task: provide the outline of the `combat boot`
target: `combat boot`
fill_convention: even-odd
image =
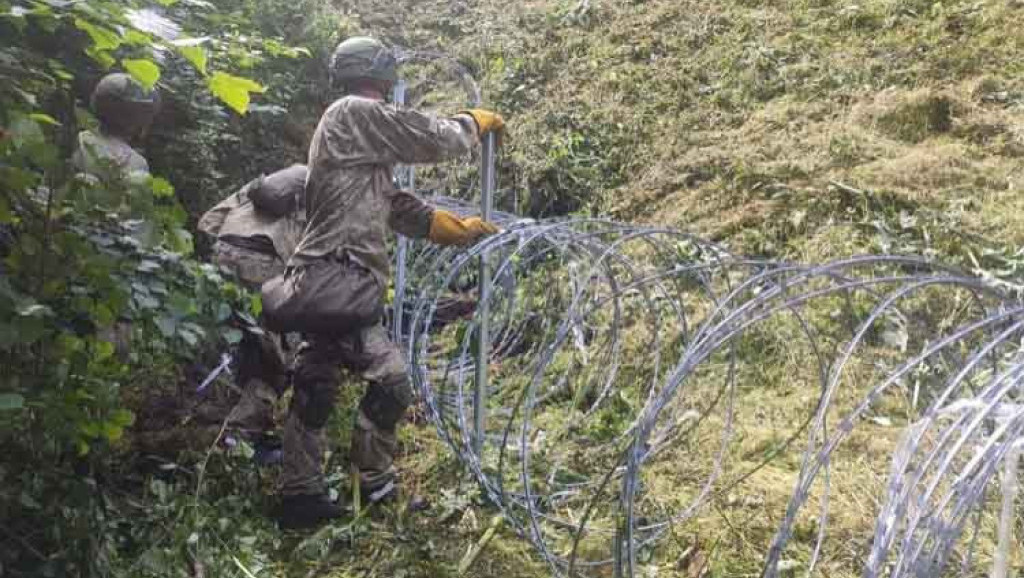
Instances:
[[[330,521],[341,517],[343,513],[342,509],[336,504],[330,501],[326,495],[318,494],[306,494],[283,497],[278,514],[278,523],[280,528],[284,530],[298,530],[314,528]]]
[[[360,497],[363,505],[365,506],[390,504],[396,502],[399,494],[398,486],[395,480],[390,480],[383,485],[375,488],[370,488],[360,485]]]

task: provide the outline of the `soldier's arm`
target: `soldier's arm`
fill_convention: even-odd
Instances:
[[[411,110],[400,110],[382,103],[374,103],[369,106],[360,107],[356,128],[360,134],[360,142],[368,161],[377,164],[396,164],[435,163],[445,159],[469,154],[473,147],[479,142],[477,124],[469,114],[460,114],[450,118],[441,118]]]
[[[451,212],[430,206],[411,193],[391,189],[389,201],[390,203],[389,226],[403,235],[415,238],[426,238],[434,243],[442,245],[465,245],[475,242],[481,237],[499,232],[498,227],[477,217],[462,218]]]
[[[398,190],[389,187],[388,200],[390,204],[389,211],[388,224],[391,229],[407,237],[416,238],[425,238],[429,234],[434,212],[434,208],[412,193]]]

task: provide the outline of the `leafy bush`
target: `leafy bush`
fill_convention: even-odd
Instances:
[[[304,60],[309,51],[290,47],[281,37],[243,32],[248,2],[226,13],[204,2],[171,3],[164,13],[107,0],[74,2],[26,0],[15,4],[0,0],[0,33],[8,41],[0,51],[0,268],[0,432],[5,451],[0,460],[0,531],[13,547],[0,551],[0,567],[20,575],[67,576],[139,575],[124,558],[133,551],[124,536],[152,531],[166,512],[141,517],[132,505],[145,496],[131,470],[131,430],[138,409],[154,398],[175,393],[189,378],[187,368],[208,366],[212,352],[239,341],[242,333],[225,323],[233,311],[253,311],[253,298],[221,276],[214,267],[191,259],[193,240],[187,226],[189,211],[224,196],[222,190],[177,194],[171,183],[158,177],[131,184],[79,176],[68,162],[79,130],[96,126],[83,104],[94,81],[116,66],[147,86],[159,84],[170,103],[159,123],[181,111],[197,126],[222,137],[208,144],[221,147],[253,128],[241,116],[251,109],[251,95],[265,93],[265,86],[240,74],[237,70],[259,71],[278,86],[294,86],[286,64]],[[197,172],[177,174],[186,182],[203,182],[197,174],[229,159],[226,151],[193,166]],[[266,156],[281,156],[277,140],[263,139]],[[190,140],[170,138],[166,150],[181,150]],[[201,527],[202,509],[193,508],[193,526]],[[158,155],[152,165],[159,171],[163,163]]]

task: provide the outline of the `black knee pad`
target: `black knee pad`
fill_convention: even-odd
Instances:
[[[398,422],[403,416],[406,410],[413,403],[413,392],[407,378],[403,376],[401,380],[396,380],[389,383],[372,384],[369,388],[361,403],[362,412],[379,427],[386,430],[393,430]]]
[[[258,335],[245,331],[237,352],[238,364],[237,372],[239,386],[253,379],[260,379],[271,385],[280,396],[286,387],[286,369],[284,361],[272,338],[267,335]]]

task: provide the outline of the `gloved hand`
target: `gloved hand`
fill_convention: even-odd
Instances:
[[[474,242],[482,236],[496,233],[500,230],[494,225],[477,217],[471,217],[463,219],[452,213],[441,209],[435,209],[428,237],[430,241],[440,245],[465,245]]]
[[[468,114],[474,119],[478,127],[480,136],[482,136],[490,132],[496,132],[501,133],[504,129],[504,120],[500,115],[494,112],[481,109],[468,109],[470,110],[461,111],[460,114]]]

